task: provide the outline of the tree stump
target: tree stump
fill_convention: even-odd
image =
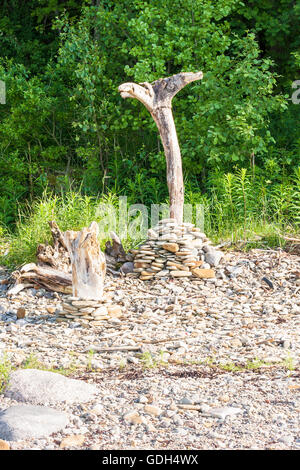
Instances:
[[[106,264],[105,257],[100,248],[97,237],[99,232],[98,223],[92,222],[88,228],[83,228],[81,232],[69,231],[64,232],[64,242],[69,252],[72,266],[72,276],[73,296],[85,299],[90,299],[101,300],[103,295],[104,278],[106,273]]]
[[[165,152],[167,167],[167,181],[170,199],[170,217],[176,219],[179,224],[183,222],[184,189],[181,156],[172,110],[172,99],[183,87],[192,82],[203,78],[203,73],[200,71],[196,73],[182,73],[157,80],[150,84],[146,82],[138,84],[132,83],[125,83],[120,85],[118,89],[122,98],[135,98],[142,102],[151,114],[158,128]]]

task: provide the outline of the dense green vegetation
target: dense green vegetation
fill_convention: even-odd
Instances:
[[[32,245],[46,236],[46,218],[53,214],[65,228],[89,221],[98,202],[108,198],[115,200],[117,195],[126,195],[129,203],[163,203],[168,199],[164,156],[155,125],[146,109],[135,100],[123,101],[117,90],[118,85],[127,81],[150,81],[182,71],[204,71],[204,79],[185,88],[174,100],[174,114],[182,152],[187,202],[202,202],[206,208],[205,228],[214,237],[247,237],[249,233],[269,233],[278,236],[285,231],[298,231],[300,219],[300,106],[291,101],[292,83],[300,77],[300,3],[286,0],[239,1],[235,0],[117,0],[76,1],[72,0],[4,0],[0,6],[0,79],[6,83],[6,105],[0,105],[0,234],[6,239],[14,233],[24,242],[26,257],[30,257]],[[72,212],[71,197],[83,204],[77,214]],[[11,262],[20,262],[21,246]],[[38,218],[40,229],[32,222]],[[28,245],[25,232],[31,241]]]

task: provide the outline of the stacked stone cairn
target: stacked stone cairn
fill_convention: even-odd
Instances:
[[[92,326],[101,326],[103,323],[113,319],[120,318],[123,314],[122,307],[118,305],[110,303],[109,299],[97,300],[85,300],[70,296],[65,298],[61,306],[62,310],[57,319],[58,322],[71,320],[75,320],[80,323]]]
[[[135,250],[130,250],[134,257],[134,271],[141,280],[148,280],[167,277],[176,278],[197,278],[206,279],[215,277],[215,272],[214,268],[218,266],[223,255],[221,251],[216,250],[204,233],[192,223],[187,223],[177,224],[175,219],[170,218],[161,220],[154,228],[148,230],[148,239]]]

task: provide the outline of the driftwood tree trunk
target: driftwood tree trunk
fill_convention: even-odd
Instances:
[[[92,222],[88,228],[83,228],[82,232],[68,231],[64,232],[64,242],[68,249],[70,255],[72,267],[72,276],[73,296],[86,299],[101,299],[103,295],[104,278],[106,273],[106,264],[105,257],[100,248],[99,243],[97,238],[99,230],[97,222]]]
[[[183,87],[192,82],[203,78],[203,74],[201,71],[196,73],[181,73],[170,77],[157,80],[151,84],[146,82],[138,84],[132,83],[125,83],[120,85],[118,89],[122,98],[135,98],[142,102],[151,114],[159,130],[165,153],[167,165],[167,181],[170,199],[170,216],[176,219],[179,224],[183,221],[184,189],[181,156],[172,110],[172,99]]]

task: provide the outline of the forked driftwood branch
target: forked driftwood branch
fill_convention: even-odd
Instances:
[[[118,89],[122,98],[133,98],[137,99],[148,109],[158,128],[165,152],[167,167],[167,181],[170,199],[170,217],[175,218],[180,224],[183,220],[184,190],[181,155],[172,110],[172,100],[177,93],[188,84],[203,78],[203,73],[200,71],[196,73],[180,73],[166,78],[162,78],[151,83],[145,82],[137,84],[135,83],[124,83],[120,85]]]

